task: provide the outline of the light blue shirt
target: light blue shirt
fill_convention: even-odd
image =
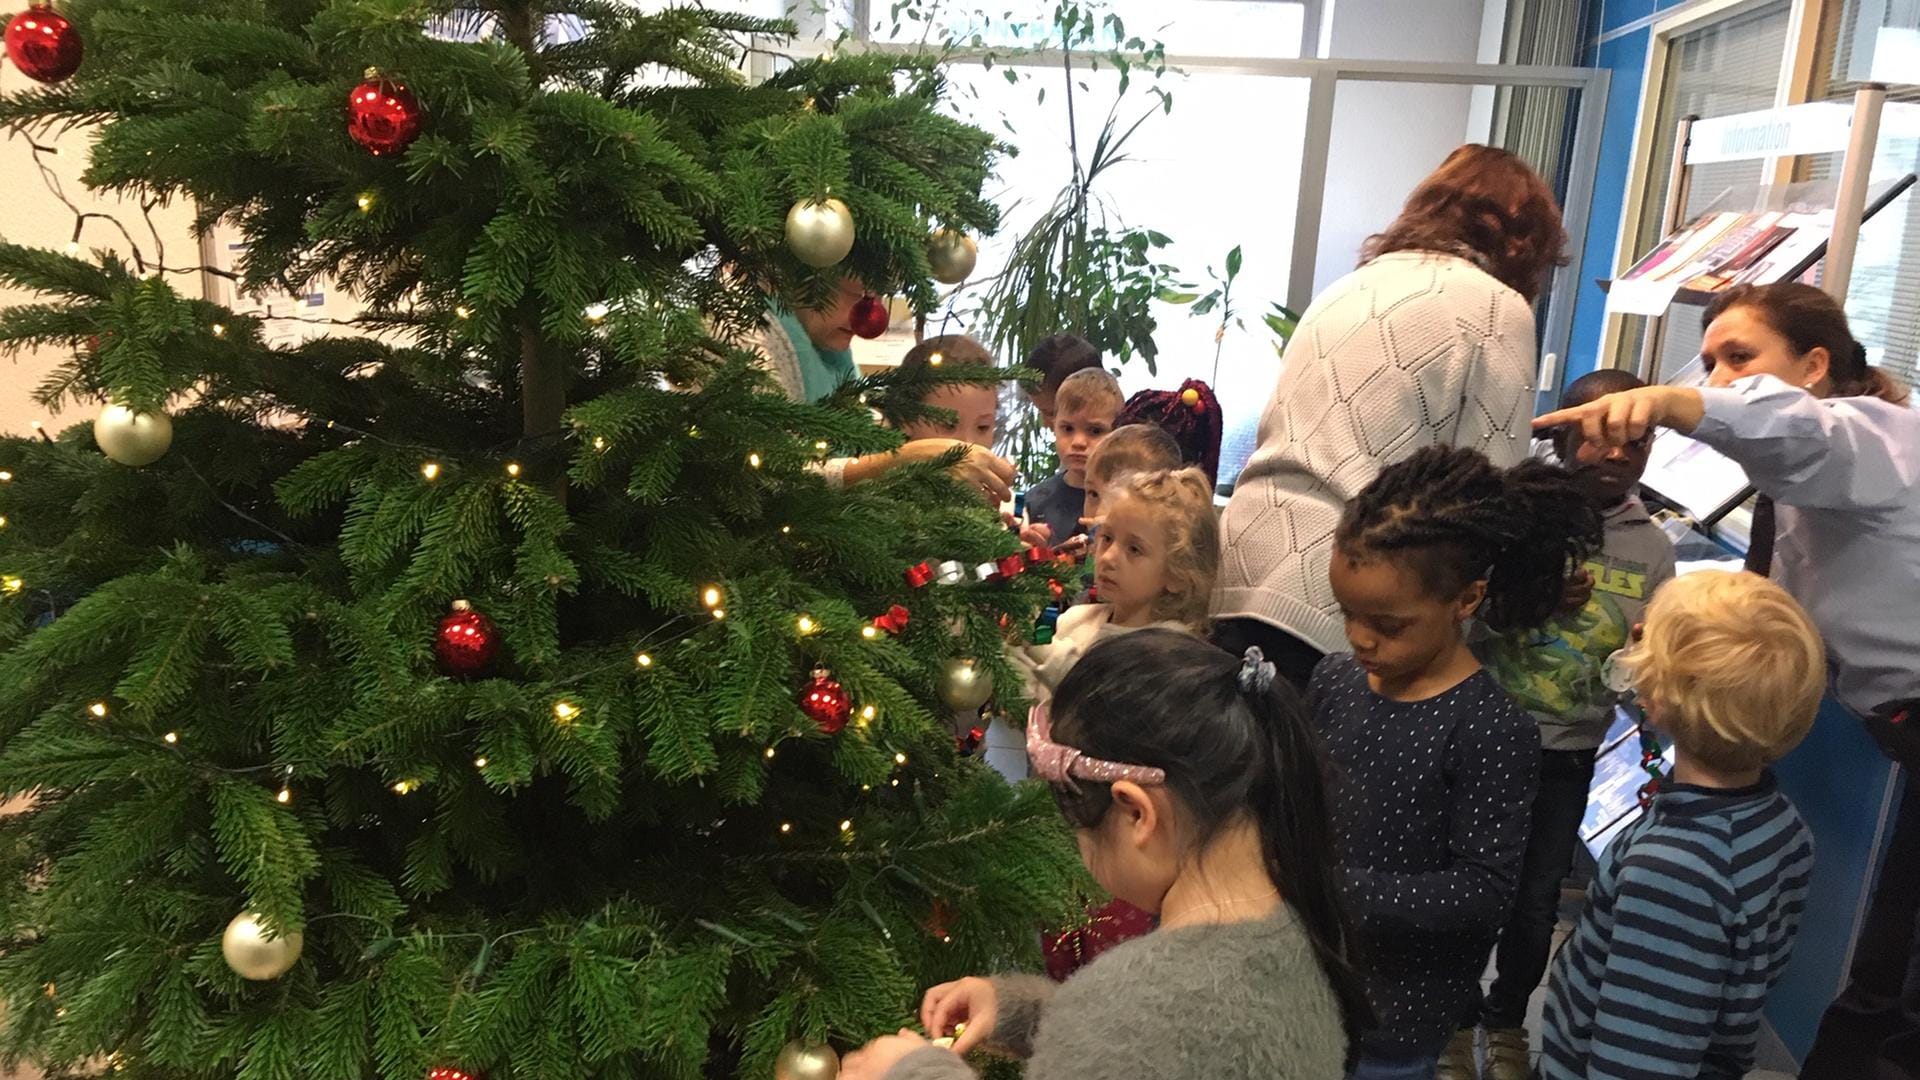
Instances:
[[[1778,526],[1773,575],[1806,608],[1820,630],[1833,665],[1836,695],[1851,708],[1865,714],[1884,704],[1920,698],[1920,412],[1868,396],[1820,399],[1771,376],[1745,377],[1726,388],[1702,388],[1705,416],[1692,435],[1743,466],[1753,486],[1776,500]]]

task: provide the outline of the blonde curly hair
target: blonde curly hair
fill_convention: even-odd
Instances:
[[[1153,603],[1152,613],[1156,621],[1175,622],[1203,636],[1209,628],[1211,598],[1218,572],[1220,556],[1218,515],[1213,503],[1213,489],[1202,469],[1188,467],[1131,473],[1122,477],[1109,497],[1109,511],[1117,500],[1133,499],[1165,533],[1168,548],[1166,556],[1167,591]]]

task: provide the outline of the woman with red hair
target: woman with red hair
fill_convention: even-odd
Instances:
[[[1547,184],[1515,154],[1482,145],[1458,148],[1413,191],[1397,219],[1365,244],[1360,267],[1323,291],[1305,313],[1286,350],[1280,378],[1260,421],[1257,447],[1238,479],[1222,521],[1223,555],[1215,607],[1218,642],[1235,653],[1257,644],[1285,676],[1304,689],[1320,656],[1349,647],[1328,577],[1333,534],[1347,502],[1387,467],[1430,445],[1482,450],[1498,467],[1512,467],[1527,454],[1537,351],[1533,304],[1567,243],[1557,202]]]

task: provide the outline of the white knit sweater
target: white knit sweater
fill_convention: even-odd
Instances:
[[[1345,651],[1344,629],[1328,580],[1333,534],[1346,504],[1390,465],[1427,446],[1448,445],[1480,449],[1502,468],[1518,463],[1528,452],[1537,348],[1532,310],[1517,293],[1462,257],[1402,251],[1378,257],[1326,289],[1307,310],[1287,348],[1280,377],[1258,427],[1258,446],[1241,475],[1223,517],[1223,554],[1214,615],[1258,618],[1326,652]]]

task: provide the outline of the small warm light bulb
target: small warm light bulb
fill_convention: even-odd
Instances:
[[[775,758],[777,753],[776,748],[770,746],[763,752],[766,759],[771,760]]]
[[[783,835],[792,833],[793,825],[789,822],[782,822],[779,827],[779,830]]]
[[[649,668],[653,665],[654,661],[650,654],[643,652],[636,655],[635,660],[637,666],[644,669]]]
[[[8,519],[4,515],[0,515],[0,528],[5,528],[8,523]]]
[[[864,783],[861,786],[861,790],[864,792],[871,792],[871,785]]]
[[[520,476],[523,468],[517,463],[513,462],[509,462],[504,468],[508,476],[516,478]]]
[[[900,783],[899,778],[895,778],[890,781],[890,786],[894,787],[898,787]]]
[[[942,353],[936,351],[931,354],[928,359],[929,366],[940,366],[944,361],[944,357]]]
[[[374,199],[372,193],[361,193],[356,200],[356,204],[359,210],[364,213],[369,212],[374,204]]]
[[[799,633],[804,635],[814,633],[818,627],[814,620],[808,615],[803,614],[797,618],[797,628]]]
[[[829,445],[826,441],[823,440],[815,442],[814,447],[817,452],[826,453],[829,449]]]
[[[781,525],[780,532],[784,535],[790,535],[793,527],[789,524]]]
[[[65,249],[65,253],[69,256],[77,255],[81,249],[80,243],[76,240],[67,243]]]
[[[762,456],[757,452],[750,452],[746,459],[751,468],[758,469],[762,466]]]
[[[455,313],[456,317],[462,320],[470,319],[472,315],[471,309],[463,305],[455,307]]]
[[[904,766],[907,763],[908,759],[907,755],[903,752],[897,752],[894,756],[895,764]]]
[[[170,745],[174,745],[178,743],[180,737],[178,733],[173,731],[169,731],[163,737],[163,741]]]
[[[843,832],[849,832],[852,830],[853,824],[849,818],[840,822],[840,830]]]
[[[480,756],[475,758],[473,763],[476,768],[483,769],[487,767],[489,759],[484,756]]]
[[[282,787],[276,794],[275,798],[278,803],[285,805],[291,803],[292,794],[289,788]]]
[[[861,720],[863,724],[872,722],[877,716],[877,708],[873,705],[869,704],[862,707],[860,714]]]
[[[870,640],[876,639],[879,632],[876,627],[870,625],[862,628],[861,633],[863,638]]]
[[[0,470],[0,483],[9,482],[14,478],[12,473],[10,471]]]
[[[440,465],[436,462],[429,461],[421,464],[420,471],[423,477],[429,481],[436,480],[441,471]]]
[[[595,451],[604,452],[607,448],[608,444],[606,438],[597,435],[592,442],[592,446]]]
[[[226,335],[227,329],[224,324],[214,323],[211,327],[211,333],[217,338],[222,338]]]
[[[702,433],[698,425],[690,425],[688,429],[688,436],[691,438],[700,438]]]
[[[710,608],[716,607],[722,602],[723,594],[719,587],[714,584],[704,587],[701,598],[704,605]]]
[[[584,316],[589,322],[598,323],[605,319],[610,311],[609,305],[603,302],[597,302],[587,306],[584,310]]]
[[[109,712],[108,706],[103,702],[96,701],[88,706],[88,712],[96,718],[103,718],[107,716]]]
[[[403,796],[409,794],[418,788],[418,782],[410,779],[399,781],[392,785],[392,789],[395,793]]]
[[[567,701],[562,700],[554,703],[552,710],[556,720],[564,725],[570,723],[578,717],[580,710],[577,706]]]
[[[726,616],[725,610],[721,608],[715,608],[712,612],[712,617],[716,620],[724,620]]]
[[[15,576],[7,576],[0,579],[0,589],[7,593],[17,593],[21,591],[24,584],[22,578]]]
[[[941,939],[943,943],[951,943],[952,939],[951,935],[943,935]]]

